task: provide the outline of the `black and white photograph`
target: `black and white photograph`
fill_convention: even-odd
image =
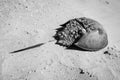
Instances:
[[[0,80],[120,80],[120,0],[0,0]]]

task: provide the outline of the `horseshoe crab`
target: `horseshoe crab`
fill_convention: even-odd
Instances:
[[[59,26],[63,26],[62,27],[55,29],[57,30],[55,35],[54,38],[58,41],[55,43],[63,46],[69,47],[73,45],[82,49],[90,51],[97,51],[106,47],[108,43],[108,39],[106,31],[104,29],[100,23],[92,19],[84,17],[80,17],[82,18],[76,18],[72,19],[61,25]]]

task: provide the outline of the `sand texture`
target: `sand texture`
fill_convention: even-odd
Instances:
[[[120,80],[120,25],[120,1],[118,0],[0,0],[0,80]],[[75,50],[69,49],[65,49],[65,47],[57,45],[54,43],[56,42],[52,36],[55,34],[55,29],[60,27],[60,25],[71,19],[75,18],[79,18],[77,17],[86,17],[91,18],[101,23],[106,31],[108,35],[108,38],[109,42],[107,47],[99,51],[92,52],[86,51]],[[23,51],[14,53],[9,53],[17,50],[22,49],[40,43],[44,43],[44,44],[38,47]],[[48,42],[51,41],[53,42]]]

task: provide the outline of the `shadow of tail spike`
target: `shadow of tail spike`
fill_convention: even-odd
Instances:
[[[13,54],[13,53],[18,53],[18,52],[26,51],[26,50],[29,50],[37,47],[39,47],[45,44],[45,43],[41,43],[21,49],[10,52],[10,54]],[[51,42],[56,40],[50,40],[50,41],[48,41],[48,42]],[[46,42],[47,43],[47,42]]]

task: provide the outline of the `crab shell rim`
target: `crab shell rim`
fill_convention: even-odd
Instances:
[[[108,45],[108,37],[106,32],[103,28],[101,24],[96,21],[92,20],[95,22],[95,27],[97,27],[97,30],[95,31],[93,31],[89,33],[85,33],[84,36],[79,39],[78,42],[74,43],[75,46],[76,44],[76,46],[85,50],[92,51],[97,51],[104,48]]]

